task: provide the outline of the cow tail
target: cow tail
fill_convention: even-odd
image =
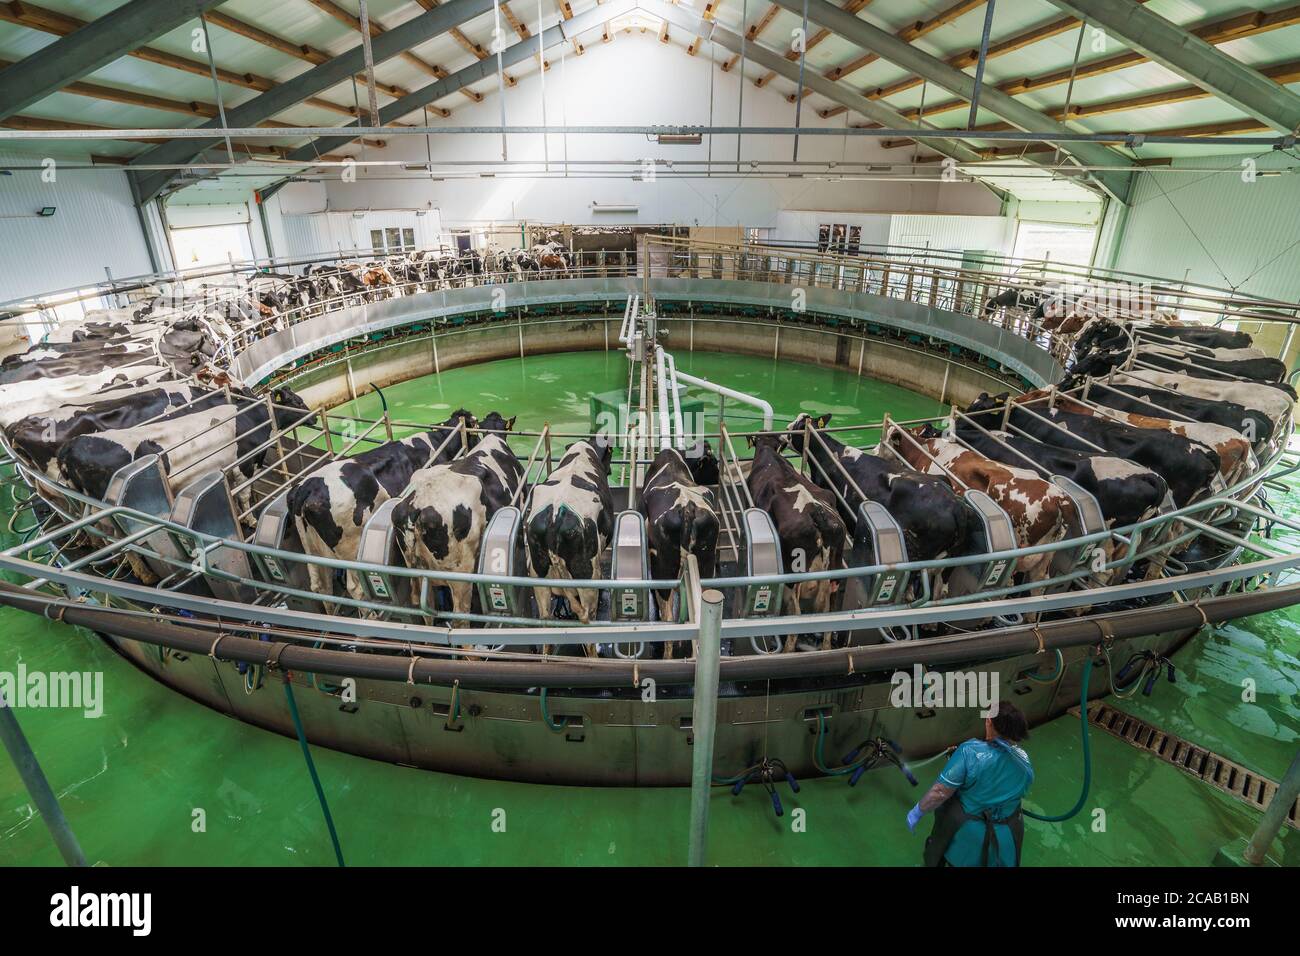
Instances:
[[[685,506],[683,513],[683,526],[680,544],[683,562],[686,556],[693,552],[695,545],[697,507],[694,501],[690,501]]]

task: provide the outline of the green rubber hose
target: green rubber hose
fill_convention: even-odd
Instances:
[[[1092,771],[1088,717],[1088,707],[1090,676],[1094,665],[1090,656],[1086,661],[1082,676],[1080,698],[1080,728],[1084,768],[1082,790],[1074,806],[1066,813],[1054,816],[1040,815],[1027,810],[1022,810],[1025,816],[1044,822],[1062,822],[1075,816],[1083,807],[1090,791]]]

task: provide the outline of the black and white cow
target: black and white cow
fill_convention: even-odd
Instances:
[[[102,500],[113,474],[123,466],[150,453],[159,455],[173,493],[209,470],[226,470],[236,465],[245,478],[252,477],[263,465],[272,445],[259,449],[271,435],[271,416],[264,401],[233,395],[235,404],[220,404],[201,412],[186,411],[146,424],[79,435],[64,443],[58,450],[56,458],[60,472],[76,490]],[[276,428],[285,429],[299,422],[308,407],[288,388],[281,388],[274,410]],[[246,511],[251,503],[251,490],[247,488],[236,494],[241,509]]]
[[[136,382],[156,381],[173,376],[172,369],[159,365],[140,365],[121,369],[107,368],[95,373],[54,379],[36,379],[0,386],[0,426],[5,426],[31,415],[83,400],[92,401],[98,392]]]
[[[195,399],[200,400],[187,408],[189,412],[200,412],[227,402],[224,392],[212,392],[186,383],[167,382],[153,385],[130,386],[88,396],[84,399],[25,417],[4,427],[4,431],[10,445],[23,459],[53,479],[58,479],[57,452],[63,444],[81,435],[132,427],[145,423]]]
[[[1289,387],[1281,384],[1287,373],[1287,366],[1278,359],[1269,357],[1221,361],[1212,357],[1161,347],[1138,346],[1134,358],[1142,367],[1151,366],[1202,379],[1224,380],[1243,379],[1273,386],[1289,392],[1292,399],[1296,397]],[[1071,369],[1073,373],[1094,377],[1101,377],[1124,365],[1133,352],[1130,348],[1105,352],[1093,351],[1075,361]]]
[[[602,575],[601,558],[612,532],[613,506],[608,480],[612,455],[612,446],[601,437],[571,443],[558,465],[544,481],[534,486],[525,522],[526,548],[530,572],[533,577],[550,579],[594,580]],[[574,588],[557,585],[535,587],[534,591],[539,613],[543,618],[553,618],[552,599],[557,596],[567,601],[570,611],[583,623],[589,623],[597,612],[600,591],[590,588]]]
[[[1133,385],[1161,389],[1200,399],[1236,404],[1264,415],[1273,423],[1274,431],[1289,421],[1296,401],[1277,386],[1263,383],[1212,380],[1170,372],[1142,370],[1136,373],[1116,373],[1110,381],[1119,386]],[[1237,428],[1241,431],[1249,430],[1242,422]]]
[[[646,473],[641,498],[641,509],[647,520],[647,533],[651,576],[656,579],[677,581],[689,554],[696,557],[701,577],[706,579],[715,576],[719,527],[718,510],[714,493],[703,484],[717,482],[718,464],[706,442],[702,454],[689,459],[677,449],[665,448],[659,452]],[[674,621],[672,603],[675,590],[655,591],[660,621]]]
[[[513,426],[516,418],[506,419],[493,411],[482,420],[480,438],[472,451],[455,461],[416,472],[408,490],[393,514],[393,522],[407,566],[429,570],[473,573],[476,569],[482,537],[493,515],[512,501],[522,485],[523,468],[504,437]],[[447,582],[455,613],[468,613],[472,608],[473,584],[465,582]]]
[[[1111,319],[1099,318],[1092,320],[1080,330],[1074,344],[1075,354],[1081,356],[1093,350],[1106,351],[1129,347],[1132,343],[1130,336],[1138,334],[1163,338],[1175,345],[1179,343],[1207,348],[1241,349],[1252,347],[1252,337],[1244,332],[1236,332],[1209,326],[1175,326],[1153,323],[1120,323]]]
[[[288,490],[287,507],[297,527],[306,555],[356,561],[361,532],[374,511],[389,498],[403,496],[417,472],[454,459],[462,450],[467,451],[475,445],[475,436],[468,433],[463,441],[452,437],[462,422],[467,429],[477,428],[477,418],[463,408],[453,413],[443,424],[427,432],[392,441],[346,459],[324,463],[303,477]],[[324,595],[334,595],[333,578],[331,570],[309,563],[309,576],[313,592]],[[362,583],[350,572],[345,583],[349,595],[359,600],[367,598]]]
[[[882,458],[841,443],[822,431],[820,437],[826,448],[816,441],[812,443],[811,456],[820,467],[811,469],[818,484],[837,492],[848,502],[851,511],[840,510],[846,526],[856,529],[858,511],[863,501],[858,492],[885,507],[901,527],[909,560],[932,560],[961,555],[965,552],[973,526],[970,507],[961,500],[945,477],[920,473],[899,462]],[[821,430],[831,419],[829,413],[816,418],[804,413],[789,425],[789,439],[795,450],[803,452],[805,425]],[[853,485],[845,478],[844,471],[853,479]]]
[[[1181,507],[1209,493],[1220,468],[1220,458],[1212,448],[1173,433],[1133,427],[1113,420],[1065,412],[1060,409],[1035,408],[1033,414],[1012,402],[1009,415],[1010,424],[1039,441],[1089,453],[1095,452],[1094,445],[1110,454],[1144,466],[1165,478],[1176,504]],[[1006,392],[993,398],[984,393],[966,409],[971,418],[987,429],[1000,428],[1010,396]]]
[[[156,352],[151,348],[147,350],[130,349],[120,346],[101,346],[92,343],[93,347],[88,352],[63,355],[35,352],[36,357],[20,356],[20,360],[0,369],[0,385],[41,379],[46,380],[95,374],[111,368],[117,368],[134,364],[142,364],[142,360],[156,359]]]
[[[788,573],[829,571],[844,567],[844,551],[849,542],[847,529],[837,510],[835,495],[798,472],[780,453],[786,442],[785,436],[762,435],[747,437],[755,451],[746,484],[755,503],[771,516],[778,536],[784,569]],[[833,582],[823,579],[786,587],[784,605],[786,614],[800,614],[803,599],[811,599],[812,613],[828,613],[834,588]],[[794,650],[796,635],[787,636],[784,650]],[[829,647],[830,636],[828,632],[823,639],[823,647]]]

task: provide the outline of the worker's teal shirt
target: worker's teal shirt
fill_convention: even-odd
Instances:
[[[1019,747],[1004,740],[988,741],[972,739],[960,744],[940,773],[939,782],[956,789],[963,808],[970,814],[978,814],[988,808],[996,819],[1004,818],[1015,812],[1022,797],[1033,781],[1033,772],[1027,754]],[[986,827],[982,821],[967,821],[956,833],[945,854],[948,864],[955,866],[981,866]],[[1014,840],[1007,825],[996,825],[997,859],[990,859],[990,865],[1016,866],[1016,856]]]

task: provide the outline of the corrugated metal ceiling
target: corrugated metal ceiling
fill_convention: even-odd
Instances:
[[[210,78],[128,55],[83,78],[82,83],[163,99],[171,104],[127,104],[65,92],[55,93],[26,112],[32,117],[69,123],[113,127],[193,126],[203,122],[215,103]],[[327,11],[331,5],[355,17],[358,0],[229,0],[214,11],[285,40],[333,56],[358,44],[359,32]],[[873,0],[856,15],[895,34],[957,8],[965,12],[911,42],[918,48],[945,59],[977,47],[986,8],[979,2],[958,5],[957,0]],[[1213,97],[1200,97],[1131,109],[1111,110],[1068,121],[1077,131],[1150,131],[1247,120],[1243,113]],[[283,83],[311,67],[308,61],[214,24],[211,28],[213,52],[220,68]],[[1188,87],[1182,78],[1150,62],[1078,80],[1070,97],[1073,105],[1094,105]],[[429,66],[455,71],[475,59],[454,36],[445,33],[375,67],[379,82],[411,91],[434,81]],[[1079,36],[1077,26],[989,60],[985,77],[992,84],[1070,70]],[[1235,0],[1151,0],[1148,8],[1180,25],[1196,26],[1259,9],[1269,13],[1297,5],[1288,2],[1247,5]],[[1241,61],[1261,68],[1300,59],[1300,24],[1225,43],[1220,48]],[[1065,16],[1047,0],[1004,0],[997,4],[992,35],[995,44]],[[0,59],[17,61],[56,40],[56,34],[13,22],[28,4],[0,3]],[[348,122],[340,111],[366,95],[347,81],[320,95],[336,109],[303,103],[284,111],[275,120],[293,125],[334,125]],[[808,53],[808,67],[823,73],[861,58],[864,50],[833,34],[817,43]],[[856,70],[842,81],[847,88],[867,93],[909,78],[907,72],[881,59]],[[767,17],[769,0],[722,0],[715,13],[719,23],[734,33]],[[87,22],[122,4],[117,0],[45,0],[36,8]],[[413,0],[368,0],[372,21],[388,29],[421,14],[424,8]],[[951,96],[933,85],[916,85],[886,98],[887,104],[901,111],[953,101]],[[757,42],[784,52],[801,17],[781,8],[767,23]],[[192,60],[205,59],[191,48],[191,22],[149,42],[148,48]],[[1065,82],[1018,96],[1025,103],[1044,112],[1061,108],[1067,99]],[[1211,154],[1225,149],[1209,140],[1189,147],[1142,147],[1140,156]],[[460,27],[470,42],[488,46],[494,18],[489,11]],[[131,156],[144,147],[130,142],[96,141],[93,151],[104,156]],[[259,91],[227,82],[221,85],[221,96],[228,107],[257,96]],[[943,129],[965,126],[967,111],[964,105],[927,118]],[[536,0],[513,0],[512,11],[533,31],[538,17]],[[1108,40],[1104,53],[1093,50],[1091,35],[1083,42],[1082,63],[1124,52],[1117,40]],[[665,56],[680,55],[693,38],[674,31]],[[560,19],[558,0],[542,0],[546,27]],[[794,85],[780,77],[769,82],[771,90],[793,99]],[[436,105],[453,111],[468,99],[460,92],[441,99]],[[495,95],[497,81],[492,76],[474,85],[480,95]],[[570,7],[577,14],[594,6],[597,0],[576,0]],[[836,106],[817,95],[807,101],[821,111]],[[509,72],[522,77],[537,67],[523,62]],[[698,14],[707,0],[678,0]],[[979,124],[998,123],[999,117],[981,109]],[[598,49],[599,28],[581,37]],[[752,81],[766,73],[750,64],[746,73]],[[732,57],[719,47],[713,54],[720,63]],[[289,132],[279,145],[302,143]],[[509,43],[518,39],[503,20]],[[707,43],[699,55],[711,55]]]

